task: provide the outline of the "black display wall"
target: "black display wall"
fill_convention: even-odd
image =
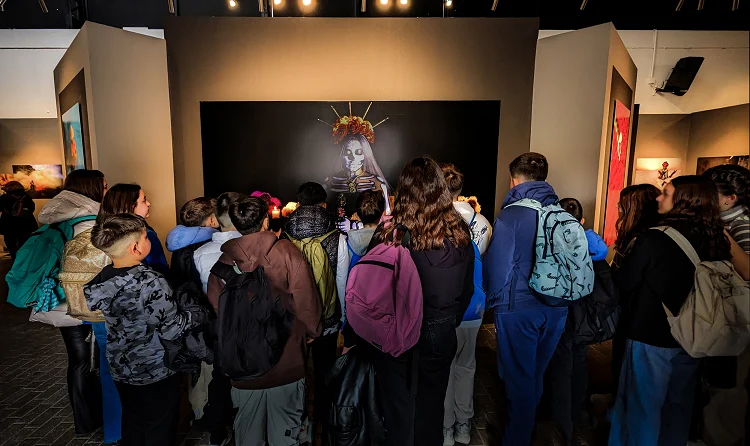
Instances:
[[[329,202],[335,205],[338,191],[346,188],[347,163],[344,154],[348,139],[335,143],[331,125],[350,114],[350,102],[202,102],[200,107],[204,182],[205,195],[216,196],[225,191],[251,192],[257,190],[266,191],[286,202],[295,200],[296,189],[302,182],[313,181],[325,184],[329,191]],[[490,218],[494,215],[495,192],[500,112],[500,101],[422,101],[412,102],[351,102],[351,116],[363,117],[372,124],[374,135],[364,135],[354,144],[355,154],[350,156],[349,165],[357,166],[363,159],[368,171],[377,178],[380,170],[392,194],[402,167],[414,157],[428,155],[440,162],[453,162],[465,175],[464,195],[475,195],[482,206],[482,213]],[[347,213],[353,210],[354,194],[348,194]],[[368,144],[377,168],[368,157]]]

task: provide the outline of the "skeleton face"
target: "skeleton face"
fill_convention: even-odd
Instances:
[[[351,172],[355,172],[363,166],[365,157],[362,145],[357,139],[351,139],[346,144],[344,152],[344,157],[347,169]]]

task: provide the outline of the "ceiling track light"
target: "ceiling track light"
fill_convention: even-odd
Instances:
[[[175,14],[175,7],[174,0],[168,0],[168,9],[170,14]]]
[[[366,6],[367,0],[361,0],[361,12],[364,13],[366,12]]]
[[[0,0],[0,12],[4,12],[4,7],[7,1],[8,0]]]
[[[705,0],[699,0],[697,10],[699,11],[703,10],[705,2]]]
[[[733,0],[732,11],[737,11],[739,7],[739,1],[741,0]]]
[[[48,13],[49,11],[47,6],[45,0],[38,0],[39,2],[40,8],[41,8],[43,13]]]
[[[259,11],[260,13],[264,13],[265,11],[265,1],[263,0],[258,0],[259,6]]]
[[[581,11],[585,10],[586,6],[587,6],[588,0],[583,0],[581,4],[580,9]]]
[[[679,1],[675,9],[677,12],[681,11],[682,7],[684,4],[684,0],[679,0]]]
[[[491,11],[493,11],[493,12],[497,10],[497,5],[498,7],[499,0],[493,0],[493,3],[491,7]]]

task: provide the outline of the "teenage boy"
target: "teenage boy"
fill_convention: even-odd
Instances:
[[[511,162],[509,166],[512,188],[502,204],[501,211],[494,224],[494,233],[483,263],[483,277],[488,298],[488,305],[494,309],[496,333],[499,375],[505,384],[509,410],[509,418],[502,445],[513,446],[530,444],[535,421],[536,409],[542,394],[544,372],[564,330],[567,313],[567,307],[547,307],[533,296],[528,284],[535,258],[535,245],[538,217],[536,211],[527,207],[510,205],[522,199],[532,199],[546,206],[557,203],[558,199],[551,185],[546,182],[548,167],[547,159],[541,154],[530,152],[521,155]]]
[[[339,243],[345,236],[336,231],[336,222],[332,215],[326,210],[326,192],[322,185],[314,182],[309,182],[301,185],[298,190],[297,197],[300,206],[291,215],[285,229],[285,235],[292,239],[299,241],[310,238],[322,237],[329,234],[320,244],[326,252],[331,272],[330,276],[322,277],[322,273],[318,272],[321,277],[320,281],[334,286],[326,288],[337,294],[335,283],[337,272]],[[338,336],[342,311],[336,298],[336,306],[332,316],[322,321],[323,334],[311,344],[315,382],[314,407],[313,418],[314,422],[325,424],[331,399],[330,391],[324,383],[326,377],[333,366],[337,356]],[[322,302],[330,302],[330,299],[322,298]],[[310,428],[310,432],[315,432],[314,428]]]
[[[180,218],[181,224],[175,227],[168,235],[166,241],[167,250],[172,252],[170,272],[170,280],[175,289],[188,282],[194,283],[198,289],[201,283],[198,271],[195,266],[193,257],[196,250],[209,241],[219,228],[219,223],[215,213],[216,200],[208,197],[201,197],[190,200],[180,208]]]
[[[231,206],[230,218],[242,237],[228,241],[222,247],[221,263],[234,266],[244,272],[251,272],[261,267],[271,289],[291,297],[291,310],[295,318],[289,337],[278,362],[272,369],[259,377],[240,381],[232,381],[231,393],[234,404],[238,409],[234,424],[235,442],[237,446],[279,445],[298,446],[302,427],[302,420],[305,409],[305,369],[307,353],[307,342],[320,334],[321,303],[310,268],[302,255],[289,240],[278,240],[275,234],[267,230],[269,225],[268,206],[261,198],[247,197]],[[208,297],[215,309],[219,312],[219,297],[225,284],[223,280],[213,273],[209,277]]]
[[[118,391],[122,406],[122,445],[127,446],[162,446],[172,444],[175,437],[179,413],[180,389],[180,376],[164,365],[164,349],[160,340],[175,340],[181,336],[191,320],[190,314],[179,311],[174,301],[170,285],[160,273],[141,263],[151,250],[151,244],[147,236],[147,225],[142,217],[131,214],[117,214],[101,217],[92,231],[91,239],[94,246],[107,254],[113,262],[83,288],[90,310],[101,310],[104,315],[108,341],[106,354],[112,376]]]
[[[445,411],[443,424],[444,446],[452,446],[456,442],[464,444],[470,444],[471,419],[474,415],[473,400],[474,378],[476,370],[476,342],[482,319],[462,321],[456,330],[457,340],[457,352],[451,365],[451,371],[444,404]],[[472,242],[478,247],[480,255],[484,254],[487,249],[492,232],[492,228],[486,218],[476,211],[471,203],[458,201],[464,185],[464,175],[452,164],[443,164],[441,166],[448,188],[452,195],[454,208],[469,225]]]

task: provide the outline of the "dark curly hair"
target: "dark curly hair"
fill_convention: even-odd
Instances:
[[[747,199],[748,189],[750,189],[750,170],[738,165],[726,164],[713,167],[705,171],[702,175],[713,180],[717,187],[719,193],[725,196],[735,195],[737,198],[736,206],[746,206],[748,203]]]
[[[674,178],[671,183],[675,190],[672,197],[673,207],[666,215],[661,224],[686,228],[695,240],[701,240],[700,246],[694,246],[699,253],[704,252],[708,254],[710,260],[727,260],[731,259],[729,240],[724,232],[724,227],[720,217],[717,187],[711,179],[703,176],[691,175]]]
[[[656,198],[662,193],[656,186],[649,184],[639,184],[624,188],[620,193],[619,208],[620,212],[616,224],[616,229],[617,235],[615,243],[615,252],[624,255],[625,251],[632,240],[646,230],[657,225],[660,218],[658,211],[658,205]]]
[[[454,208],[452,197],[446,183],[440,166],[429,157],[420,157],[407,164],[400,176],[395,194],[394,205],[391,222],[396,225],[401,225],[409,229],[411,237],[411,248],[418,251],[436,249],[443,249],[446,237],[456,247],[464,247],[470,242],[469,229],[467,224]],[[381,240],[389,240],[393,231],[393,225],[383,225],[378,233]],[[403,235],[399,233],[394,240],[396,244],[400,243]]]

